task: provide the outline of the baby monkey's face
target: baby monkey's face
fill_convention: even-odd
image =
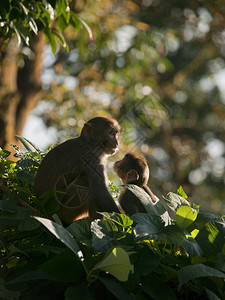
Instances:
[[[118,161],[115,162],[113,168],[116,173],[120,178],[122,180],[123,184],[127,184],[130,183],[142,185],[147,183],[149,176],[149,171],[147,163],[144,157],[134,153],[127,153],[122,160]]]
[[[127,173],[129,170],[129,160],[126,154],[123,159],[115,162],[113,166],[113,168],[115,172],[120,178],[122,180],[123,184],[126,184],[127,182]]]

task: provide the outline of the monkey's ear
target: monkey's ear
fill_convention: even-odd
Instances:
[[[82,131],[82,135],[87,138],[90,138],[91,137],[93,133],[93,129],[91,124],[85,123],[83,128]]]
[[[136,170],[134,169],[130,170],[127,174],[127,182],[130,183],[136,181],[138,181],[139,177],[139,176]]]

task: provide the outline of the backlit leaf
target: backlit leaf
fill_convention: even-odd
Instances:
[[[60,225],[48,219],[43,218],[39,217],[33,217],[41,223],[52,233],[63,243],[70,249],[80,258],[84,257],[83,256],[83,255],[77,244],[75,240],[69,231]]]
[[[119,280],[122,281],[127,281],[130,272],[133,271],[133,266],[131,265],[128,253],[123,249],[119,247],[112,249],[112,251],[97,265],[96,269],[100,269],[104,271],[109,273]]]
[[[41,154],[44,152],[37,146],[32,142],[26,138],[24,137],[22,137],[18,135],[15,136],[19,139],[26,149],[27,150],[30,152],[34,152],[36,151]]]
[[[176,212],[176,214],[175,221],[178,226],[182,229],[187,229],[189,225],[195,221],[197,217],[198,214],[199,213],[190,207],[188,206],[181,206]]]

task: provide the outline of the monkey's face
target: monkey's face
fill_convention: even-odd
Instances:
[[[85,124],[82,130],[81,135],[101,148],[103,152],[103,154],[109,155],[113,155],[118,149],[118,137],[121,130],[120,126],[116,120],[108,118],[102,117],[95,117],[97,118],[92,119]]]
[[[139,155],[132,153],[127,153],[122,160],[118,161],[115,162],[113,168],[116,173],[120,178],[122,180],[123,184],[133,183],[134,184],[143,185],[147,184],[149,176],[149,169],[146,161],[145,158]]]
[[[120,178],[121,179],[123,184],[127,184],[128,183],[127,180],[127,175],[129,163],[127,157],[125,156],[122,160],[118,161],[115,162],[113,166],[113,168],[115,172]]]
[[[105,154],[110,155],[111,155],[115,154],[118,149],[119,144],[118,140],[119,132],[114,128],[108,128],[105,132],[101,141],[100,139],[100,144]]]

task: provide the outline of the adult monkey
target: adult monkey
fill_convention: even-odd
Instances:
[[[75,220],[89,216],[95,218],[97,217],[96,211],[119,212],[120,211],[113,199],[107,188],[104,171],[105,167],[105,163],[107,156],[112,155],[118,150],[118,136],[121,130],[120,126],[116,120],[103,117],[96,117],[85,123],[83,128],[79,137],[68,140],[52,149],[45,157],[41,163],[36,176],[34,186],[35,193],[39,196],[47,191],[51,190],[55,191],[55,195],[57,198],[57,190],[64,190],[66,194],[61,203],[61,208],[57,213],[61,220],[65,223],[70,224]]]

